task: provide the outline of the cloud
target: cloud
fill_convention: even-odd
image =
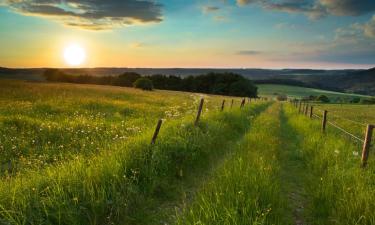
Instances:
[[[319,2],[323,7],[327,9],[328,12],[334,15],[343,16],[356,16],[365,14],[371,12],[375,10],[375,1],[373,0],[319,0]]]
[[[342,43],[355,43],[362,42],[367,40],[368,41],[374,42],[375,38],[375,15],[373,15],[373,16],[368,22],[364,23],[356,23],[349,26],[350,27],[340,28],[336,29],[335,34],[335,41],[338,41]]]
[[[239,51],[235,54],[240,55],[258,55],[263,53],[261,51],[249,50],[242,50],[240,51]]]
[[[220,10],[220,7],[214,6],[203,6],[202,8],[202,12],[204,13],[208,13],[215,12]]]
[[[259,0],[237,0],[237,4],[241,6],[247,5],[247,4],[259,2]]]
[[[149,0],[67,0],[63,1],[59,0],[6,0],[5,4],[15,11],[22,14],[45,17],[51,18],[69,26],[73,26],[91,30],[95,30],[112,29],[116,27],[120,27],[133,24],[140,23],[161,22],[162,18],[161,5]]]
[[[134,42],[130,44],[129,47],[132,48],[140,48],[145,47],[146,44],[141,42]]]
[[[242,6],[252,4],[256,4],[268,10],[273,10],[285,12],[290,13],[301,13],[307,15],[309,18],[316,19],[329,15],[342,16],[357,16],[369,13],[375,11],[375,0],[237,0],[237,5]]]
[[[374,38],[375,40],[375,14],[370,21],[368,23],[364,24],[363,29],[365,36],[372,38]]]

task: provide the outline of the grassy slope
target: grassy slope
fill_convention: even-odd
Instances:
[[[330,98],[338,98],[336,97],[344,98],[363,97],[367,97],[369,96],[354,94],[344,93],[329,91],[322,90],[302,87],[284,85],[264,84],[259,84],[258,87],[259,95],[264,96],[273,96],[275,92],[276,93],[281,94],[285,94],[291,97],[299,98],[312,95],[316,96],[321,95],[325,95],[329,97]]]
[[[159,215],[153,215],[152,211],[158,206],[160,202],[171,201],[179,195],[176,186],[187,177],[192,177],[193,170],[199,174],[200,168],[207,168],[211,160],[229,150],[231,145],[246,132],[253,116],[266,107],[265,104],[253,105],[249,108],[227,110],[224,112],[205,112],[202,122],[198,129],[192,126],[193,116],[187,115],[166,123],[163,127],[156,145],[151,148],[149,143],[153,126],[146,124],[142,130],[142,134],[132,135],[123,140],[117,142],[111,138],[114,143],[107,145],[105,150],[99,151],[94,154],[76,154],[75,158],[48,164],[43,167],[30,167],[23,169],[22,173],[5,178],[0,183],[0,208],[1,222],[15,224],[109,224],[121,220],[128,224],[154,224]],[[97,89],[103,87],[89,86],[78,86],[68,87],[57,85],[48,86],[49,90],[43,90],[43,86],[37,86],[47,93],[61,97],[59,104],[53,105],[56,99],[52,98],[50,103],[47,99],[40,100],[47,96],[41,95],[35,97],[29,93],[40,93],[38,88],[32,85],[15,83],[13,89],[3,89],[9,92],[15,91],[13,96],[17,104],[25,98],[31,98],[29,105],[45,103],[52,107],[64,107],[63,103],[67,102],[72,104],[79,99],[94,95],[92,101],[100,96],[105,96],[109,95],[117,98],[127,94],[131,97],[137,96],[135,107],[143,102],[138,95],[155,95],[155,106],[151,104],[150,99],[146,98],[144,107],[159,108],[156,101],[167,101],[170,96],[166,93],[155,92],[151,94],[134,90],[137,95],[131,93],[132,89],[107,90],[103,91]],[[112,124],[113,115],[123,107],[115,108],[108,107],[114,112],[108,112],[108,123]],[[218,97],[209,97],[211,110],[217,108],[213,103]],[[40,117],[35,110],[29,110],[37,114],[31,115],[34,120]],[[89,89],[86,94],[80,95],[80,91],[85,92],[85,88]],[[45,133],[38,133],[36,137],[44,137]],[[83,137],[76,137],[77,141],[85,141]],[[69,148],[60,154],[70,154]],[[78,124],[86,114],[76,120]],[[25,90],[16,89],[20,84]],[[16,108],[22,118],[22,110]],[[68,114],[72,107],[66,107]],[[19,129],[27,131],[28,126]],[[93,135],[89,132],[85,132],[86,136]],[[8,107],[2,112],[6,115]],[[49,113],[43,112],[46,118]],[[72,108],[73,112],[80,108]],[[106,103],[113,102],[106,99]],[[63,119],[66,115],[59,115]],[[2,101],[7,99],[4,95]],[[64,93],[62,98],[59,93]],[[49,155],[49,150],[44,153]],[[53,89],[59,89],[54,93]],[[95,112],[100,112],[101,108]],[[139,110],[144,108],[135,108]]]
[[[116,145],[126,142],[128,138],[136,136],[148,129],[153,128],[159,118],[163,118],[170,122],[188,115],[194,117],[200,97],[205,97],[205,113],[219,108],[224,97],[178,92],[160,91],[146,92],[130,88],[125,88],[105,86],[85,85],[34,83],[0,80],[0,158],[1,172],[7,170],[12,173],[31,168],[42,168],[48,165],[72,159],[78,156],[89,156],[111,148]],[[236,108],[241,100],[236,100]]]

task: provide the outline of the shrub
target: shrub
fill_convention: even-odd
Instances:
[[[353,97],[355,98],[352,98],[350,102],[353,103],[359,103],[361,100],[361,98],[357,97]]]
[[[114,85],[119,86],[131,87],[134,83],[137,80],[141,78],[141,75],[137,73],[133,72],[125,72],[117,77],[114,81]]]
[[[133,85],[135,88],[139,88],[143,90],[153,90],[153,84],[151,80],[147,78],[140,78],[136,80],[133,84]]]
[[[329,98],[325,95],[321,95],[316,99],[321,102],[326,103],[330,102]]]
[[[279,101],[286,101],[288,99],[287,96],[288,95],[281,94],[279,95],[275,98]]]
[[[373,96],[372,98],[362,99],[361,98],[361,103],[364,104],[375,104],[375,99]]]

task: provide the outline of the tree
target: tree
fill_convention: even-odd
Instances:
[[[140,78],[136,80],[133,84],[133,85],[135,88],[139,88],[143,90],[153,90],[153,84],[151,80],[147,78],[143,77],[144,78]]]
[[[330,102],[329,98],[325,95],[322,95],[318,96],[317,100],[321,102],[326,103]]]
[[[286,101],[288,99],[287,96],[288,95],[282,94],[279,95],[275,98],[279,101]]]
[[[364,104],[375,104],[375,97],[371,97],[373,98],[365,98],[361,99],[361,103]]]
[[[137,73],[133,72],[125,72],[117,77],[114,81],[114,85],[119,86],[132,87],[134,82],[138,79],[141,78],[141,75]]]
[[[359,103],[361,100],[361,98],[357,97],[353,97],[355,98],[352,98],[350,102],[353,103]]]

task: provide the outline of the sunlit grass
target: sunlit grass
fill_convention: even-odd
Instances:
[[[14,164],[23,166],[4,170],[0,186],[0,214],[1,222],[12,224],[110,224],[121,221],[127,224],[143,224],[150,216],[145,208],[152,207],[158,199],[168,199],[174,192],[175,183],[192,176],[192,172],[208,166],[212,158],[230,150],[231,144],[245,133],[249,127],[254,116],[266,107],[266,103],[254,104],[241,110],[237,104],[232,110],[219,111],[223,97],[161,91],[145,92],[132,89],[114,88],[86,85],[35,84],[14,82],[7,86],[5,82],[1,93],[14,93],[8,97],[0,97],[7,107],[1,107],[2,144],[4,162],[10,160]],[[199,127],[192,126],[200,97],[206,98],[205,109]],[[160,117],[165,120],[155,146],[150,146],[150,140],[156,122]],[[17,146],[12,150],[11,145]]]
[[[288,106],[287,115],[289,120],[289,124],[299,133],[298,139],[300,140],[299,148],[304,162],[307,166],[306,173],[310,174],[306,177],[305,190],[306,188],[309,203],[308,214],[312,224],[338,224],[342,225],[357,224],[375,224],[375,215],[372,211],[375,206],[375,189],[374,183],[375,165],[374,154],[370,152],[370,159],[368,167],[365,170],[360,167],[361,146],[349,139],[343,138],[341,133],[333,129],[327,130],[327,133],[323,136],[320,130],[320,121],[309,121],[309,119],[303,116],[298,116],[292,108]],[[371,118],[372,114],[366,114],[364,118]],[[350,116],[350,110],[349,113],[345,116]]]
[[[168,121],[195,115],[200,98],[205,97],[205,103],[203,116],[208,112],[218,110],[222,101],[225,97],[187,93],[163,91],[146,92],[130,88],[113,87],[90,85],[31,83],[16,81],[7,81],[1,80],[0,86],[0,160],[1,170],[13,173],[28,168],[39,168],[49,164],[71,159],[79,155],[90,155],[109,149],[114,145],[125,142],[131,137],[138,135],[145,130],[154,127],[158,119],[162,118]],[[236,106],[238,107],[240,99],[236,98]],[[227,98],[227,103],[231,100]]]
[[[281,143],[279,139],[280,127],[279,112],[280,114],[280,105],[275,105],[257,118],[254,122],[251,129],[244,138],[235,148],[234,154],[215,172],[214,177],[205,184],[198,193],[192,204],[183,213],[178,220],[178,224],[288,224],[291,216],[287,214],[286,197],[282,195],[279,179],[280,164],[276,156],[281,147]]]

